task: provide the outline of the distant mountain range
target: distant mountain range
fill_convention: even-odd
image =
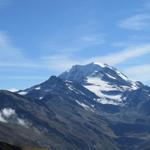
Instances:
[[[24,90],[22,90],[15,92],[11,92],[4,90],[0,90],[0,141],[1,141],[20,146],[49,148],[53,150],[150,150],[150,88],[140,82],[135,82],[131,80],[117,69],[106,64],[101,64],[91,63],[86,65],[75,65],[69,70],[57,76],[51,76],[47,81]]]

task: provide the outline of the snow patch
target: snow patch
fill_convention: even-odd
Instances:
[[[131,85],[132,90],[137,90],[138,88],[138,84],[137,86],[136,82],[131,82],[132,87]]]
[[[19,92],[18,94],[22,95],[26,95],[28,93],[24,91]]]
[[[40,98],[39,96],[39,100],[42,100],[43,99],[42,95]]]
[[[109,104],[113,105],[117,105],[119,104],[113,101],[114,100],[109,100],[105,98],[100,98],[102,99],[97,99],[96,101],[102,104]]]
[[[104,104],[108,104],[117,105],[122,103],[121,95],[116,95],[112,96],[114,95],[108,96],[103,95],[105,96],[95,100],[98,102]]]
[[[23,119],[17,118],[18,124],[23,126],[27,127],[27,124]]]
[[[17,92],[19,90],[15,88],[11,88],[9,89],[8,90],[8,91],[13,92]]]
[[[110,95],[105,94],[101,91],[114,91],[118,90],[118,88],[108,84],[108,82],[104,81],[99,78],[93,77],[87,77],[87,85],[83,87],[85,87],[86,88],[97,95],[97,96],[101,98],[97,100],[99,102],[103,104],[115,104],[117,105],[122,102],[122,96],[121,94],[113,95],[114,94]]]
[[[98,62],[94,62],[94,64],[98,65],[103,68],[107,67],[109,65]]]
[[[117,74],[123,79],[126,81],[130,80],[124,75],[124,74],[117,70],[116,69]]]
[[[74,91],[73,87],[71,85],[67,83],[66,84],[69,90]]]
[[[116,80],[116,78],[112,76],[107,73],[106,75],[110,78]]]
[[[77,99],[76,102],[76,103],[82,107],[86,110],[91,110],[91,108],[87,105],[83,103],[78,101]]]
[[[84,93],[78,90],[74,87],[68,83],[66,83],[67,86],[69,90],[70,90],[76,93],[76,94],[80,94],[85,95]]]
[[[39,87],[36,87],[35,90],[40,90],[41,89],[40,85]]]
[[[111,91],[116,90],[116,87],[114,87],[107,82],[102,80],[102,79],[95,77],[87,77],[87,85],[83,86],[88,89],[94,93],[98,96],[102,96],[100,95],[100,91]]]

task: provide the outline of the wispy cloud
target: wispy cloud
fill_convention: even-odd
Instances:
[[[65,55],[58,53],[58,55],[48,55],[40,56],[39,58],[35,59],[33,57],[32,61],[23,51],[23,50],[15,46],[14,46],[8,33],[6,32],[0,31],[0,69],[5,71],[8,70],[18,70],[16,71],[20,73],[18,74],[10,75],[8,74],[4,76],[2,75],[1,74],[0,79],[17,80],[43,80],[47,78],[46,75],[44,78],[42,75],[38,76],[31,76],[30,74],[31,71],[38,70],[45,70],[50,71],[48,70],[62,71],[69,68],[73,65],[79,62],[74,59],[72,59],[72,56],[67,54]],[[21,72],[21,70],[25,70],[30,73],[28,75],[23,75]]]
[[[13,69],[11,68],[17,69],[15,68],[20,68],[28,70],[32,69],[43,69],[47,70],[50,69],[60,72],[70,68],[72,65],[79,64],[85,64],[93,62],[102,63],[107,63],[110,65],[115,65],[120,64],[129,60],[129,59],[138,58],[142,57],[147,54],[148,56],[150,53],[150,44],[146,44],[133,46],[128,45],[128,47],[119,51],[115,53],[111,53],[103,56],[95,56],[87,58],[81,58],[75,56],[73,52],[68,53],[64,53],[62,54],[58,53],[51,55],[45,55],[33,60],[29,59],[23,52],[22,49],[18,48],[12,44],[9,35],[5,32],[0,32],[0,68],[9,68]],[[150,65],[143,65],[141,66],[134,66],[131,68],[125,68],[125,72],[136,80],[143,80],[143,77],[145,77],[144,81],[149,79],[150,69],[149,71]],[[19,80],[27,80],[31,79],[36,80],[43,80],[47,78],[48,77],[42,76],[32,76],[16,75],[12,76],[6,75],[0,77],[1,79],[6,78],[4,79]],[[92,37],[86,36],[79,39],[88,43],[92,43],[96,44],[101,42],[100,37],[96,36]],[[142,70],[142,73],[139,71]],[[142,78],[139,76],[143,76]],[[136,78],[135,76],[136,73]]]
[[[73,53],[67,53],[61,54],[59,53],[52,55],[41,56],[40,58],[36,60],[37,59],[32,60],[28,59],[21,49],[17,48],[14,46],[12,44],[7,33],[3,32],[0,32],[0,67],[10,67],[35,68],[43,68],[48,69],[48,68],[52,69],[61,70],[66,69],[73,65],[78,63],[83,64],[88,63],[93,61],[111,64],[111,65],[115,65],[126,61],[129,59],[133,58],[140,57],[146,54],[150,54],[150,44],[139,45],[135,46],[130,46],[127,48],[115,53],[111,53],[107,55],[102,56],[98,56],[90,58],[82,58],[82,59],[74,57]],[[88,37],[82,37],[82,40],[84,40],[87,42],[96,42],[99,38],[97,40],[97,37],[92,38]]]
[[[127,61],[130,59],[141,57],[147,54],[150,54],[150,44],[143,44],[145,45],[130,46],[127,48],[115,53],[111,53],[107,55],[101,56],[99,56],[88,58],[83,59],[85,58],[80,59],[72,56],[73,55],[56,55],[43,57],[42,60],[46,66],[49,66],[50,68],[54,68],[58,70],[64,70],[69,68],[73,65],[78,64],[85,64],[93,62],[102,63],[108,63],[110,65],[117,65]]]
[[[20,68],[37,69],[53,69],[57,70],[58,69],[60,70],[66,68],[75,63],[77,63],[76,61],[72,60],[70,55],[67,54],[65,55],[60,54],[56,55],[45,56],[41,56],[37,59],[34,59],[32,60],[27,57],[26,54],[24,54],[22,49],[18,48],[11,43],[11,40],[7,32],[2,32],[1,30],[0,35],[0,66],[1,70],[2,68],[6,69],[12,68],[16,69]],[[18,80],[20,77],[17,76]]]
[[[7,32],[0,31],[0,62],[7,62],[12,61],[13,63],[13,60],[18,61],[22,61],[20,60],[24,61],[24,59],[25,59],[23,54],[21,50],[21,49],[18,48],[13,45],[12,45],[11,41]]]
[[[133,10],[134,14],[131,14],[127,16],[128,17],[122,19],[118,22],[118,26],[125,29],[134,30],[136,31],[147,30],[149,29],[150,21],[150,14],[149,16],[150,10],[150,2],[146,0],[142,0],[144,1],[141,1],[141,5],[137,8],[137,7],[134,9]]]
[[[10,37],[8,33],[3,31],[0,31],[0,65],[1,69],[3,67],[7,68],[5,67],[12,67],[16,68],[20,67],[27,68],[37,68],[41,66],[43,64],[38,64],[32,60],[27,57],[25,53],[23,53],[23,50],[13,45],[11,41]]]
[[[128,60],[129,59],[144,56],[142,55],[150,54],[150,44],[144,44],[146,45],[132,46],[127,48],[121,51],[114,53],[106,55],[107,56],[94,57],[88,60],[99,62],[107,63],[111,65],[114,65],[119,64]]]
[[[134,30],[140,30],[147,29],[149,27],[150,23],[150,18],[149,14],[137,14],[132,16],[131,16],[120,21],[119,24],[120,27],[123,28]]]
[[[17,49],[12,46],[8,35],[7,32],[1,31],[0,32],[0,48],[1,52],[4,51],[3,49],[7,50],[5,49],[7,49],[9,53],[8,54],[10,53],[12,55],[14,50],[17,51]]]

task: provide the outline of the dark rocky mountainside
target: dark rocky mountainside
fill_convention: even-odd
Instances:
[[[149,142],[150,140],[150,88],[139,82],[132,81],[116,69],[107,65],[99,65],[92,63],[84,66],[77,65],[72,67],[69,71],[62,73],[59,77],[53,76],[46,81],[30,88],[13,93],[8,91],[0,91],[0,141],[2,141],[20,146],[38,147],[49,148],[53,150],[112,150],[147,150],[150,146]]]
[[[22,149],[13,145],[8,144],[3,142],[0,142],[0,150],[22,150]]]

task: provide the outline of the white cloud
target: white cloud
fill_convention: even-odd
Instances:
[[[11,122],[12,123],[18,124],[23,126],[28,127],[28,123],[24,120],[18,117],[18,115],[16,113],[15,109],[9,108],[3,108],[0,112],[0,122],[9,123]]]
[[[7,123],[9,118],[13,115],[16,115],[15,110],[10,108],[5,108],[1,110],[0,113],[0,122],[2,122]]]
[[[106,63],[110,65],[116,65],[129,60],[130,59],[134,58],[141,57],[147,54],[150,54],[150,44],[143,44],[145,45],[133,46],[129,46],[128,48],[124,49],[121,51],[114,53],[110,53],[110,54],[98,57],[86,58],[77,58],[72,56],[74,55],[55,55],[43,57],[41,60],[45,66],[49,66],[49,68],[54,69],[59,71],[63,71],[69,69],[72,65],[79,64],[85,64],[93,62],[102,63]]]
[[[90,58],[78,58],[73,55],[73,53],[66,53],[62,54],[58,53],[57,55],[51,55],[43,56],[40,58],[36,60],[32,60],[28,59],[22,51],[21,49],[17,48],[12,44],[8,35],[6,32],[0,32],[0,65],[1,69],[4,68],[18,68],[18,67],[22,68],[31,69],[31,68],[36,69],[52,69],[60,72],[70,68],[72,65],[79,64],[86,64],[92,62],[102,63],[106,63],[110,65],[114,65],[119,64],[133,58],[141,57],[147,54],[148,56],[150,53],[150,44],[145,44],[141,45],[131,46],[128,45],[128,47],[120,51],[115,53],[111,53],[103,56],[97,56]],[[14,76],[6,75],[5,76],[1,76],[1,78],[10,79],[32,79],[36,80],[37,79],[41,79],[43,80],[48,77],[28,76],[22,76],[18,75]],[[92,42],[90,43],[96,42],[96,39],[86,36],[79,39],[88,43]]]
[[[37,63],[34,59],[34,61],[30,59],[25,55],[27,54],[24,54],[22,49],[18,48],[12,44],[9,36],[7,32],[0,31],[0,67],[3,68],[1,67],[8,68],[44,68],[46,67],[41,64],[43,63]]]
[[[132,46],[127,48],[123,50],[116,53],[112,53],[105,56],[98,57],[94,57],[88,60],[88,61],[92,61],[96,62],[94,61],[98,62],[107,63],[111,65],[114,65],[119,64],[128,60],[129,59],[144,56],[142,55],[150,54],[150,44],[144,44],[146,45]]]
[[[130,59],[134,58],[141,57],[147,54],[148,56],[150,53],[150,44],[142,44],[144,45],[130,46],[128,48],[124,49],[121,51],[115,53],[111,53],[107,55],[94,57],[90,58],[81,58],[83,59],[73,57],[73,55],[56,55],[48,56],[44,57],[41,59],[43,63],[45,66],[49,66],[49,68],[54,69],[60,71],[62,71],[68,69],[73,65],[78,64],[85,64],[93,62],[102,63],[106,63],[110,65],[115,65],[120,64],[129,60]]]
[[[64,46],[60,47],[62,45],[55,45],[56,47],[54,48],[59,49],[61,49],[61,54],[60,52],[56,55],[41,56],[41,58],[30,60],[23,52],[23,50],[13,45],[7,32],[0,31],[0,68],[5,70],[11,68],[16,69],[20,68],[31,69],[48,69],[63,70],[69,68],[73,65],[83,61],[75,58],[71,55],[75,52],[83,50],[88,47],[92,45],[102,44],[106,41],[104,39],[105,35],[103,34],[97,34],[80,36],[80,38],[75,40],[71,45],[71,47]]]
[[[12,44],[9,36],[7,32],[0,31],[0,63],[3,64],[9,64],[9,63],[13,65],[16,61],[19,65],[21,63],[19,62],[23,62],[27,59],[24,56],[24,55],[21,49],[20,49],[16,47]]]
[[[99,34],[90,36],[83,36],[74,43],[72,47],[61,48],[61,47],[57,49],[62,49],[61,51],[67,55],[62,55],[64,54],[60,53],[56,55],[47,56],[43,56],[40,58],[36,60],[36,59],[31,60],[24,54],[22,49],[18,48],[12,44],[9,36],[7,32],[0,31],[0,67],[5,69],[8,68],[23,68],[48,69],[57,69],[61,70],[65,68],[69,68],[72,65],[78,63],[78,60],[72,59],[72,56],[69,54],[71,53],[79,51],[89,46],[89,45],[102,44],[104,41],[102,33],[100,36]],[[57,47],[56,45],[55,49]]]
[[[150,15],[148,14],[138,14],[134,15],[122,20],[122,21],[119,22],[119,26],[122,28],[124,28],[134,30],[141,30],[149,27],[150,23]]]
[[[15,110],[10,108],[4,108],[2,111],[3,117],[4,115],[7,119],[8,118],[13,115],[15,115]]]
[[[13,47],[10,41],[8,34],[6,32],[0,31],[0,60],[8,60],[6,59],[12,57],[12,59],[17,59],[17,58],[22,56],[21,53],[17,48]]]

